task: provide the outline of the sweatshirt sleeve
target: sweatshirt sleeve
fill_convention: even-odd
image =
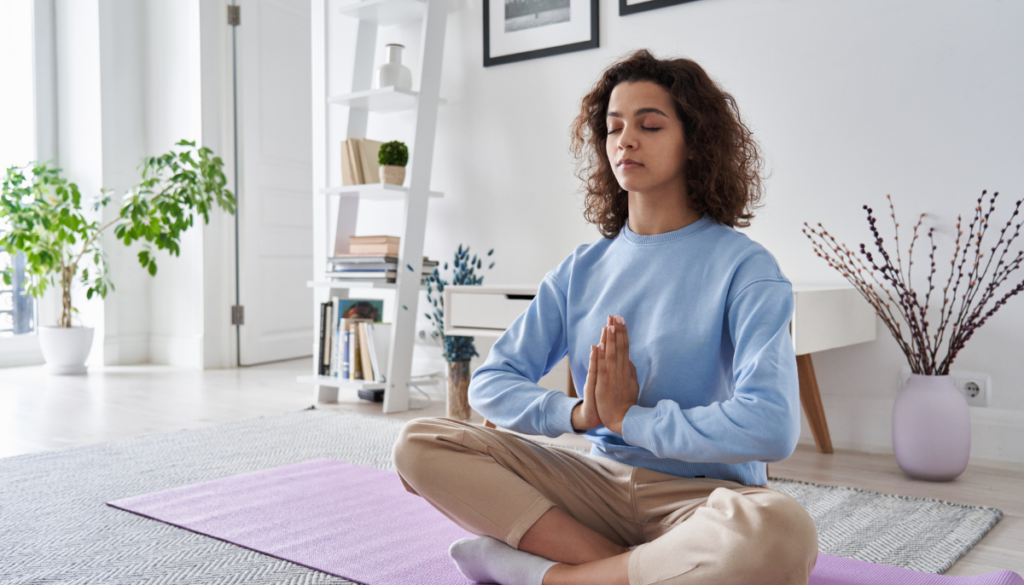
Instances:
[[[705,406],[682,409],[675,400],[660,399],[655,407],[631,406],[622,423],[622,436],[626,443],[648,449],[657,456],[695,462],[714,462],[733,464],[755,461],[773,462],[787,458],[794,450],[800,434],[800,407],[798,374],[789,326],[794,307],[792,287],[788,280],[764,279],[746,284],[727,307],[728,329],[734,344],[733,373],[735,380],[734,395],[730,399]]]
[[[526,434],[557,437],[564,433],[583,434],[572,429],[571,411],[583,399],[569,397],[565,392],[542,388],[536,383],[567,355],[566,314],[566,295],[559,283],[571,265],[571,256],[547,274],[540,285],[535,297],[527,308],[496,341],[484,363],[473,373],[468,390],[468,398],[471,407],[497,426]]]

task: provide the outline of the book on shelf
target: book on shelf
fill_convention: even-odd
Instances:
[[[344,142],[343,156],[347,158],[350,171],[350,175],[351,184],[364,184],[361,167],[357,162],[360,158],[356,151],[357,145],[355,141],[349,139]]]
[[[360,353],[359,351],[361,373],[362,371],[362,379],[372,381],[374,378],[368,343],[366,322],[358,322],[356,326],[358,333]]]
[[[397,256],[374,255],[358,255],[354,256],[335,256],[327,259],[328,270],[337,268],[370,269],[395,269],[398,265],[398,260]],[[439,262],[435,260],[430,260],[425,255],[422,264],[424,269],[431,269],[437,266]]]
[[[349,379],[361,379],[360,364],[357,358],[358,354],[358,338],[354,331],[355,324],[346,321],[345,328],[349,341],[349,352],[347,357],[348,363],[348,369]]]
[[[335,304],[337,313],[343,318],[357,318],[368,319],[373,322],[381,322],[383,313],[383,299],[364,299],[342,298],[335,297]]]
[[[331,320],[328,316],[328,310],[331,305],[331,302],[323,302],[320,308],[320,333],[318,346],[319,352],[317,363],[317,371],[318,375],[324,376],[328,370],[330,353],[328,347],[331,334],[330,326]]]
[[[375,280],[392,283],[396,281],[399,268],[398,248],[400,243],[400,238],[396,236],[379,235],[375,236],[349,236],[349,251],[341,252],[336,249],[336,254],[328,259],[326,269],[327,279],[352,279]],[[424,256],[422,264],[422,277],[428,277],[439,262]]]
[[[334,297],[329,301],[321,304],[321,313],[319,353],[317,362],[319,375],[354,380],[385,382],[392,324],[379,322],[383,301],[379,299],[348,299]]]
[[[380,183],[378,154],[383,142],[364,138],[350,138],[342,143],[341,156],[342,181],[344,185],[369,184]]]
[[[363,275],[347,276],[339,276],[339,273],[329,272],[323,274],[323,280],[328,282],[349,283],[360,283],[365,282],[377,284],[397,284],[397,276],[389,277],[367,276]],[[420,284],[422,285],[426,283],[426,275],[421,275]]]
[[[349,244],[349,250],[351,253],[370,254],[380,254],[393,255],[397,256],[399,253],[399,243],[386,243],[382,244]]]
[[[370,350],[371,365],[373,373],[373,381],[378,382],[386,382],[388,365],[392,323],[367,323],[366,326],[368,330],[368,346]]]
[[[376,235],[360,236],[352,235],[349,239],[350,244],[397,244],[401,241],[399,236],[383,235]]]
[[[353,235],[349,237],[349,252],[357,254],[381,254],[397,256],[399,254],[400,240],[399,236],[380,235],[360,236]]]
[[[371,263],[390,263],[397,264],[398,255],[372,254],[360,254],[344,253],[342,254],[337,254],[328,258],[328,263],[358,264]],[[428,258],[424,256],[424,262]]]

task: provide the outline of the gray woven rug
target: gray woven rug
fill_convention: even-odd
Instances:
[[[103,505],[114,499],[322,457],[391,470],[391,449],[403,422],[383,417],[311,410],[245,420],[199,429],[164,433],[63,450],[0,459],[0,584],[70,583],[139,584],[149,583],[290,584],[347,584],[351,582]],[[926,572],[944,572],[1003,516],[999,509],[958,505],[935,500],[888,495],[849,488],[837,488],[778,478],[769,480],[769,487],[792,495],[808,509],[818,528],[821,552]]]

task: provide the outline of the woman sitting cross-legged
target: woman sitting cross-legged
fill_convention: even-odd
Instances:
[[[472,580],[510,585],[611,584],[632,585],[806,585],[817,558],[819,537],[809,513],[792,497],[767,487],[766,463],[790,457],[800,434],[800,405],[796,362],[789,328],[794,302],[791,284],[769,251],[734,228],[747,227],[763,191],[759,151],[733,100],[695,62],[685,59],[658,60],[642,48],[609,67],[584,99],[572,133],[573,152],[588,163],[582,175],[587,191],[586,219],[597,224],[604,238],[579,247],[545,276],[533,301],[500,337],[471,379],[468,402],[499,429],[438,417],[413,419],[403,427],[392,456],[405,489],[422,497],[457,524],[480,537],[456,540],[449,552],[462,573]],[[536,385],[566,354],[580,398]],[[554,437],[581,432],[592,444],[590,454],[544,445],[515,433]]]

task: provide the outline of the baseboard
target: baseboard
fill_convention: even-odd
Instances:
[[[150,363],[149,343],[149,336],[145,334],[130,334],[104,339],[104,360],[107,365],[129,365]]]
[[[832,444],[834,449],[846,449],[879,454],[892,454],[892,410],[895,399],[866,398],[837,395],[821,395]],[[1007,462],[1024,463],[1024,411],[971,406],[970,410],[971,416],[971,458]],[[802,416],[799,443],[815,445],[806,416]]]
[[[172,336],[152,335],[149,342],[151,363],[198,369],[203,369],[203,335],[187,336]]]
[[[36,365],[42,364],[45,362],[37,343],[36,347],[24,349],[5,349],[0,352],[0,367],[12,367]]]

